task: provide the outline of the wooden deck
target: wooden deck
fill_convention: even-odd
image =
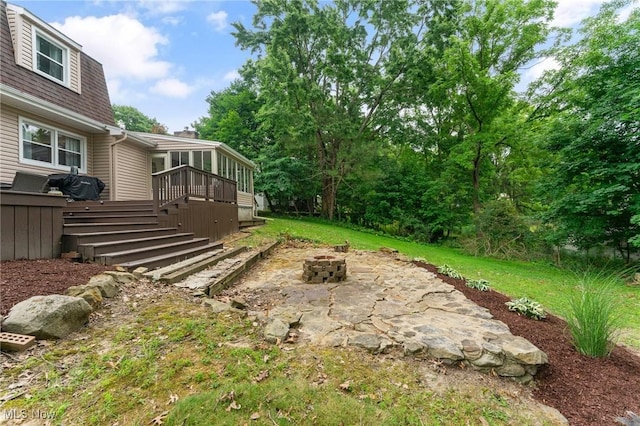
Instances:
[[[63,209],[67,206],[66,197],[39,193],[11,191],[0,191],[0,235],[1,243],[0,252],[1,260],[52,258],[58,258],[61,253],[61,239],[63,231]]]

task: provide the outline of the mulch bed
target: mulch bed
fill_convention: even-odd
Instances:
[[[571,425],[614,425],[616,417],[624,416],[628,410],[640,415],[640,358],[621,347],[616,347],[609,358],[596,359],[580,355],[573,347],[564,320],[549,314],[545,320],[537,321],[526,318],[508,310],[505,304],[510,298],[494,291],[482,292],[467,287],[463,281],[439,274],[435,266],[422,263],[417,264],[437,274],[442,280],[453,285],[475,303],[488,309],[495,318],[507,324],[513,333],[529,340],[548,355],[549,365],[541,369],[536,376],[534,395],[540,402],[558,409],[569,421]],[[60,259],[52,260],[8,261],[0,262],[0,315],[6,315],[13,305],[34,295],[62,294],[70,286],[85,284],[92,276],[113,268],[94,264],[82,264]]]
[[[621,424],[615,421],[616,417],[623,417],[628,410],[640,415],[640,357],[619,346],[614,349],[608,358],[592,358],[579,354],[573,346],[565,321],[551,314],[541,321],[533,320],[508,310],[505,303],[511,299],[492,290],[484,292],[467,287],[464,281],[439,274],[435,266],[422,263],[416,264],[437,274],[440,279],[454,286],[468,298],[480,306],[487,308],[495,318],[507,324],[513,334],[524,337],[548,355],[549,364],[541,369],[535,377],[534,395],[537,400],[559,410],[569,421],[571,425],[600,425]]]
[[[6,316],[10,308],[17,303],[36,295],[63,294],[68,287],[86,284],[91,277],[107,270],[113,270],[113,267],[86,263],[79,263],[63,259],[40,259],[38,260],[20,260],[0,262],[0,315]]]

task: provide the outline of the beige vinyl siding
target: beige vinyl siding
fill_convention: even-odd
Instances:
[[[16,31],[17,45],[15,46],[16,50],[16,59],[17,63],[29,69],[33,69],[32,25],[27,21],[19,17],[16,21]]]
[[[238,191],[237,197],[237,201],[239,206],[244,206],[253,208],[254,202],[254,198],[253,194],[249,193],[243,192]]]
[[[151,189],[151,171],[150,156],[145,148],[133,144],[126,141],[114,146],[115,155],[114,160],[114,178],[111,198],[115,200],[148,200],[152,198]]]
[[[70,88],[77,93],[81,94],[81,82],[80,78],[81,74],[80,65],[80,52],[73,49],[69,51],[70,57],[69,63],[70,65],[69,75],[70,81]]]
[[[99,197],[103,200],[110,200],[111,177],[109,167],[109,159],[110,143],[114,141],[114,137],[106,135],[95,135],[93,140],[92,149],[93,176],[97,177],[105,183],[105,188]]]
[[[11,183],[18,165],[19,156],[18,133],[18,116],[7,107],[3,106],[0,110],[0,153],[0,181],[4,183]]]
[[[47,120],[40,117],[21,114],[16,109],[3,105],[0,114],[0,135],[1,139],[0,162],[0,181],[4,183],[11,183],[16,171],[20,171],[43,175],[47,175],[57,173],[65,173],[65,170],[57,168],[20,163],[19,144],[19,117],[30,120],[81,136],[86,138],[87,144],[86,151],[87,171],[86,175],[92,175],[93,171],[92,163],[93,161],[93,135],[82,132],[64,125]]]

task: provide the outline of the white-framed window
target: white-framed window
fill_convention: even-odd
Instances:
[[[252,192],[251,185],[251,174],[250,169],[242,165],[238,165],[238,190],[245,192]]]
[[[20,118],[20,162],[23,163],[69,171],[72,166],[78,167],[79,172],[86,173],[86,161],[87,145],[86,138],[48,125],[44,125],[24,118]]]
[[[212,160],[211,151],[192,151],[192,166],[198,169],[203,170],[207,172],[212,173]]]
[[[34,71],[52,80],[67,86],[69,85],[69,49],[51,39],[36,29],[34,29],[33,36],[34,45],[33,52],[33,67]]]

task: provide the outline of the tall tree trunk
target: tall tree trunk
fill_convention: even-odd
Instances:
[[[333,176],[323,176],[322,193],[322,216],[329,220],[333,220],[335,209],[337,189],[336,180]]]
[[[482,144],[479,142],[477,142],[475,155],[473,161],[473,209],[475,214],[478,214],[481,208],[480,195],[480,167],[482,151]]]

